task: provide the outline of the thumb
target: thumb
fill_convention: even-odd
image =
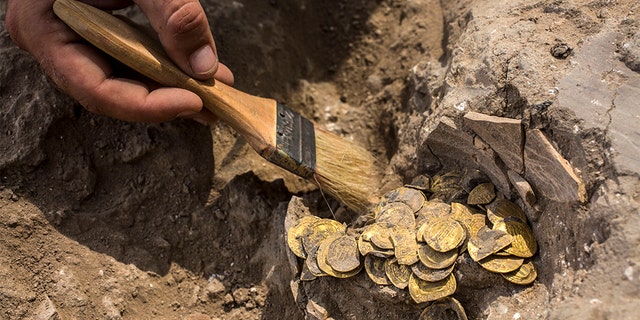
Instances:
[[[218,59],[215,45],[206,15],[198,0],[166,0],[162,1],[152,0],[134,0],[148,18],[152,26],[158,34],[163,47],[171,59],[184,71],[192,77],[203,80],[212,78],[218,67]]]

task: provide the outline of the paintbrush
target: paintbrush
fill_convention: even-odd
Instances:
[[[199,96],[208,110],[243,136],[253,149],[263,157],[287,170],[316,183],[323,192],[332,196],[353,210],[362,213],[375,201],[380,182],[381,171],[375,158],[365,149],[319,127],[293,110],[273,100],[248,94],[214,80],[204,82],[195,80],[184,73],[169,59],[159,42],[115,16],[84,3],[73,0],[57,0],[54,4],[54,13],[82,37],[95,46],[126,65],[162,85],[190,90]]]

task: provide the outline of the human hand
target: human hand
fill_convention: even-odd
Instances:
[[[11,37],[18,46],[32,54],[41,65],[44,70],[61,89],[77,100],[89,111],[127,121],[154,122],[168,121],[177,117],[191,118],[200,122],[211,122],[216,118],[203,107],[202,101],[196,94],[180,88],[164,87],[147,79],[143,80],[119,77],[104,55],[86,42],[53,14],[53,0],[7,0],[6,27]],[[199,80],[214,79],[233,85],[233,75],[227,67],[218,62],[216,49],[206,16],[198,0],[167,0],[163,1],[147,0],[81,0],[104,10],[121,9],[133,3],[137,4],[148,18],[169,57],[186,73]]]

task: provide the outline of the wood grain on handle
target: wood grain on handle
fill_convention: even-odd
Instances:
[[[124,21],[108,13],[76,0],[57,0],[54,4],[54,13],[82,37],[106,53],[135,70],[165,86],[178,87],[194,92],[202,99],[205,107],[220,119],[240,133],[257,152],[266,158],[274,152],[276,143],[276,101],[247,94],[217,81],[202,82],[193,79],[180,70],[168,57],[159,42],[153,39]]]

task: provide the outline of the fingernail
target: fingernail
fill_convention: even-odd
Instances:
[[[211,72],[214,68],[216,64],[217,60],[212,48],[210,45],[205,45],[199,49],[194,52],[190,57],[190,63],[192,71],[196,74],[206,74]]]

